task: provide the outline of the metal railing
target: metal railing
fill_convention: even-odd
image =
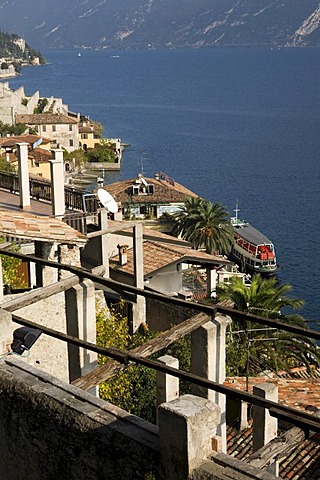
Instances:
[[[65,204],[67,210],[75,210],[88,213],[96,213],[98,209],[98,201],[95,195],[73,187],[65,186],[64,190],[65,192]],[[36,179],[32,178],[29,179],[30,193],[30,197],[37,200],[47,202],[51,202],[52,198],[52,189],[51,182],[40,177]],[[11,193],[15,193],[19,192],[19,178],[17,174],[10,172],[0,171],[0,188],[10,191]]]

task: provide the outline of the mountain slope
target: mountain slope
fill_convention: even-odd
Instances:
[[[54,4],[48,0],[15,0],[11,2],[0,0],[0,28],[22,36],[29,42],[42,49],[55,48],[78,48],[82,46],[93,48],[133,49],[138,48],[167,48],[229,46],[275,46],[320,45],[320,7],[319,0],[188,0],[67,0],[55,0]]]

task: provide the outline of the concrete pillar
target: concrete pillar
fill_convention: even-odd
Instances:
[[[133,237],[134,259],[134,284],[137,288],[144,289],[144,278],[143,255],[143,227],[142,223],[137,223],[133,228]],[[137,294],[136,301],[133,305],[133,322],[132,329],[133,333],[138,329],[140,325],[146,321],[146,302],[144,297]]]
[[[53,157],[50,161],[51,182],[52,192],[52,212],[53,216],[63,216],[65,213],[65,203],[64,180],[64,173],[63,154],[63,150],[57,149],[52,149],[52,157]]]
[[[161,372],[157,372],[156,389],[156,402],[157,408],[160,404],[169,402],[178,398],[179,396],[179,378]],[[168,366],[178,369],[179,367],[179,359],[169,355],[165,355],[158,358],[157,361],[163,363]]]
[[[25,209],[30,209],[31,205],[30,200],[30,187],[29,178],[28,155],[28,143],[23,142],[21,143],[17,143],[18,165],[19,186],[20,204],[20,208]]]
[[[49,267],[36,263],[36,283],[38,287],[43,287],[58,282],[58,268]],[[35,256],[43,259],[57,262],[58,260],[56,255],[57,245],[49,242],[45,242],[35,241]]]
[[[229,317],[217,314],[212,320],[192,333],[191,356],[191,369],[192,373],[221,384],[225,381],[226,342],[226,329],[230,321]],[[221,411],[221,421],[218,429],[218,433],[221,437],[222,452],[226,454],[226,399],[225,395],[192,384],[192,393],[208,398],[219,406]]]
[[[217,361],[216,356],[216,334],[217,327],[210,321],[199,328],[191,334],[191,370],[193,374],[200,376],[206,379],[215,381],[216,377],[216,365]],[[196,385],[192,385],[191,388],[192,394],[206,398],[212,401],[215,401],[215,392],[204,387]]]
[[[1,256],[0,258],[0,302],[2,302],[4,297],[3,290],[3,278],[2,263]]]
[[[96,343],[96,328],[95,305],[95,292],[94,283],[87,279],[65,292],[66,308],[67,334],[92,343]],[[69,382],[71,382],[77,378],[95,369],[97,365],[97,354],[88,350],[79,347],[68,343]],[[96,388],[92,393],[96,394]]]
[[[268,410],[255,405],[253,407],[253,451],[255,452],[272,440],[277,436],[278,426],[277,418],[271,416]],[[266,383],[253,387],[253,394],[265,399],[276,402],[278,402],[278,387],[271,383]],[[266,469],[274,475],[278,475],[278,462],[276,462]]]
[[[158,414],[159,421],[160,458],[165,480],[187,480],[191,476],[193,471],[212,453],[212,433],[216,431],[220,416],[220,410],[218,406],[208,400],[191,395],[185,395],[171,402],[160,405]]]
[[[105,235],[101,235],[100,239],[101,243],[101,260],[102,264],[105,268],[105,274],[103,275],[106,279],[110,277],[109,266],[109,257],[108,242],[108,238],[109,234],[103,234]],[[103,231],[108,229],[108,224],[107,209],[104,208],[99,211],[98,218],[99,230]]]
[[[10,352],[13,339],[13,328],[12,317],[10,313],[2,309],[0,309],[0,355]]]
[[[207,268],[207,272],[206,270],[207,276],[207,295],[210,297],[216,297],[217,274],[216,270]]]

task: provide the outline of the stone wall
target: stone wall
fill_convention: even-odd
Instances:
[[[160,406],[159,428],[145,421],[29,365],[19,358],[10,355],[0,366],[0,478],[4,480],[51,480],[55,478],[61,480],[230,480],[276,480],[275,476],[221,453],[210,453],[211,434],[215,435],[218,407],[208,400],[190,395],[185,396]]]
[[[96,480],[105,479],[120,480],[146,479],[157,463],[158,449],[158,440],[156,427],[108,403],[98,399],[25,364],[20,360],[13,358],[9,364],[2,364],[0,370],[0,478],[4,480],[51,480],[55,478],[61,480]]]

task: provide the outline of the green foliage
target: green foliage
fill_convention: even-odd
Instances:
[[[38,101],[37,107],[34,108],[34,114],[40,114],[44,112],[45,108],[48,104],[49,102],[47,98],[40,98]]]
[[[21,104],[24,106],[27,106],[28,104],[29,99],[28,98],[24,98],[21,100]]]
[[[277,371],[291,368],[295,366],[304,365],[308,367],[310,363],[320,362],[320,357],[315,342],[305,337],[281,330],[265,327],[254,322],[247,322],[233,315],[227,341],[227,369],[228,375],[243,375],[249,373],[253,375],[263,370]],[[300,309],[303,304],[303,300],[287,297],[292,288],[289,284],[278,285],[276,277],[264,278],[259,275],[254,275],[250,286],[245,286],[240,278],[232,278],[230,285],[220,285],[217,290],[219,301],[232,300],[235,309],[268,318],[279,318],[282,322],[306,328],[306,321],[300,315],[289,313],[284,315],[283,308],[286,312],[290,309]]]
[[[22,262],[20,259],[15,258],[5,255],[0,255],[2,265],[3,281],[3,285],[8,285],[12,288],[18,289],[27,287],[22,278],[17,273],[17,269]],[[12,243],[10,250],[14,252],[19,252],[21,248]],[[0,238],[0,241],[4,241],[3,238]]]
[[[42,54],[38,51],[32,48],[26,43],[24,52],[17,43],[14,42],[21,37],[15,34],[11,34],[4,32],[0,31],[0,58],[8,58],[19,61],[23,60],[28,63],[32,63],[35,58],[39,58],[40,65],[46,63],[45,59]]]
[[[102,143],[97,145],[96,146],[96,147],[92,149],[88,149],[87,154],[88,163],[89,162],[101,162],[114,163],[115,159],[115,153],[110,143]]]
[[[142,366],[132,365],[127,368],[108,381],[104,382],[100,385],[100,397],[124,409],[149,421],[154,421],[155,417],[155,372]],[[110,346],[128,350],[142,344],[154,334],[147,332],[130,335],[127,319],[113,312],[108,318],[103,311],[97,312],[97,344],[106,347]],[[99,356],[99,364],[104,364],[110,359]]]
[[[4,62],[2,62],[1,65],[1,70],[5,70],[9,68],[9,67],[8,63]]]
[[[8,163],[5,158],[0,157],[0,171],[6,172],[10,172],[15,173],[15,168],[10,164],[12,163]]]
[[[101,138],[102,138],[104,130],[104,127],[102,123],[98,122],[93,122],[94,126],[94,133],[96,137]]]
[[[230,252],[231,243],[233,239],[233,233],[226,209],[219,203],[213,204],[201,198],[188,197],[180,211],[172,215],[174,226],[173,233],[192,243],[196,249],[204,248],[208,254],[218,253],[222,254]]]
[[[12,125],[6,124],[1,121],[0,122],[0,136],[5,137],[3,136],[12,135],[17,135],[15,136],[21,135],[26,131],[27,127],[25,124],[18,124]]]
[[[64,150],[64,160],[69,162],[74,168],[74,170],[81,170],[87,161],[87,157],[85,153],[82,149],[78,149],[71,152],[66,152],[68,151]]]

